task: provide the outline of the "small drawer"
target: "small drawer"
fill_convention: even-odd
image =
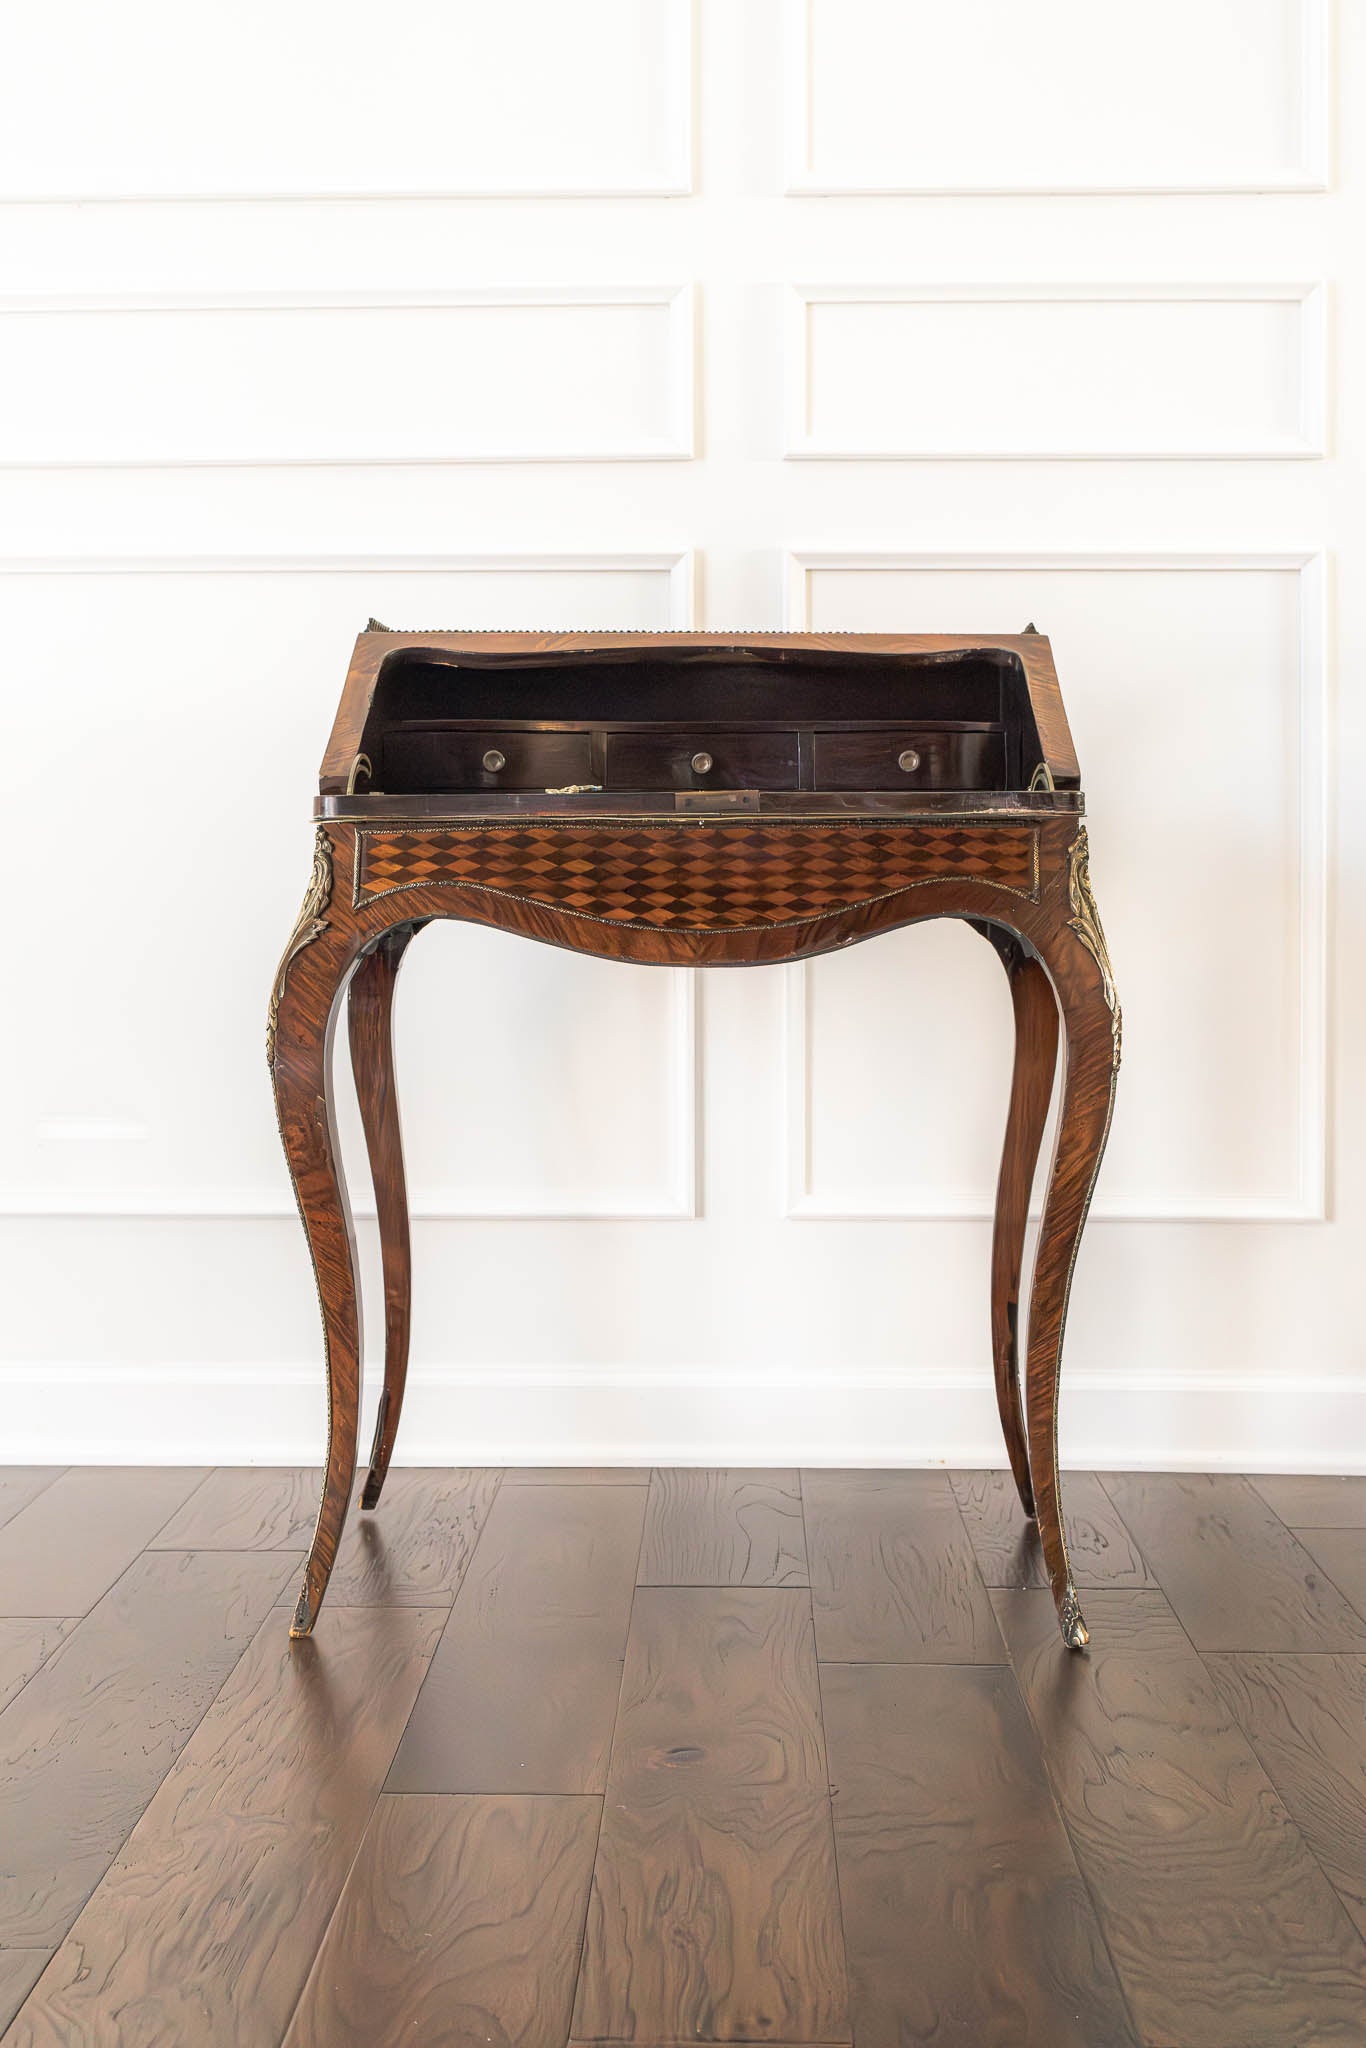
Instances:
[[[606,786],[620,790],[739,788],[788,789],[798,786],[798,743],[795,731],[726,732],[701,728],[608,732],[606,746]]]
[[[530,731],[404,726],[385,735],[381,762],[376,765],[375,786],[392,793],[443,791],[541,790],[592,781],[591,734],[579,731]]]
[[[812,738],[813,788],[818,789],[894,790],[899,789],[964,790],[998,789],[1004,787],[1004,740],[1001,732],[902,731],[815,733]]]

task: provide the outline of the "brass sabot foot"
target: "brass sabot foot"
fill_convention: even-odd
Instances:
[[[1065,1646],[1071,1650],[1084,1649],[1089,1641],[1089,1631],[1084,1621],[1075,1589],[1069,1584],[1059,1609],[1059,1623]]]
[[[296,1605],[290,1627],[290,1639],[298,1639],[310,1636],[316,1619],[316,1609],[313,1604],[307,1580],[305,1580]]]

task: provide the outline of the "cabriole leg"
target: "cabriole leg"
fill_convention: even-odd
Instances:
[[[392,1038],[392,1007],[398,971],[407,947],[423,923],[411,922],[392,928],[360,962],[350,984],[348,1009],[351,1058],[364,1127],[377,1208],[385,1298],[385,1354],[384,1377],[369,1468],[361,1500],[362,1509],[373,1509],[380,1499],[398,1431],[406,1379],[411,1319],[411,1255],[409,1218]]]
[[[1055,1079],[1058,1037],[1058,1013],[1052,987],[1039,961],[1015,935],[998,926],[977,925],[999,955],[1009,980],[1015,1021],[1015,1051],[1011,1094],[996,1194],[991,1267],[991,1322],[993,1363],[999,1413],[1012,1474],[1026,1515],[1035,1514],[1019,1369],[1019,1301],[1029,1201]]]
[[[340,997],[355,959],[355,939],[326,915],[331,897],[331,850],[325,832],[318,831],[313,882],[279,969],[271,999],[267,1041],[280,1132],[313,1263],[323,1323],[328,1395],[327,1457],[320,1508],[290,1633],[296,1637],[311,1634],[331,1573],[354,1482],[362,1349],[359,1289],[351,1211],[340,1156],[333,1111],[331,1050]]]
[[[1026,1391],[1029,1454],[1040,1537],[1063,1638],[1069,1648],[1083,1648],[1089,1637],[1071,1575],[1061,1511],[1057,1432],[1060,1365],[1072,1275],[1109,1130],[1120,1056],[1121,1018],[1105,941],[1090,888],[1084,828],[1072,850],[1071,895],[1074,917],[1043,949],[1062,1015],[1065,1054],[1062,1103],[1036,1254],[1029,1313]]]

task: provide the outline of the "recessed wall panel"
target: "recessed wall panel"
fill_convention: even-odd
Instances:
[[[1151,0],[1141,14],[1069,0],[1022,7],[1017,0],[958,0],[946,7],[907,6],[900,0],[789,0],[791,189],[836,192],[1244,191],[1313,188],[1324,181],[1323,0]]]
[[[176,7],[171,0],[130,0],[118,7],[52,0],[48,5],[6,13],[6,66],[24,88],[9,95],[0,147],[0,196],[105,198],[668,193],[689,187],[690,12],[689,0],[501,0],[494,6],[432,6],[428,0],[391,0],[381,13],[354,0],[294,0],[287,7],[246,0],[218,9]]]
[[[1321,453],[1321,310],[1316,292],[1305,286],[995,286],[807,287],[793,294],[788,455],[844,458],[1027,458],[1296,457]]]
[[[309,793],[356,633],[372,611],[394,625],[663,628],[681,622],[675,566],[666,559],[620,557],[550,566],[291,565],[0,574],[10,625],[7,664],[25,685],[11,695],[7,749],[23,769],[9,795],[6,828],[12,901],[63,904],[63,931],[25,1005],[0,1008],[0,1058],[25,1080],[7,1131],[0,1210],[62,1214],[292,1214],[264,1059],[266,997],[311,864]],[[428,931],[413,946],[399,988],[397,1032],[415,1213],[676,1216],[692,1206],[692,1058],[689,978],[657,970],[594,963],[464,927]],[[344,1073],[339,1089],[355,1193],[368,1194],[361,1137]],[[105,872],[101,916],[79,920],[92,862]]]
[[[1095,885],[1124,1008],[1124,1066],[1097,1214],[1239,1218],[1320,1213],[1323,1159],[1321,685],[1313,628],[1317,565],[1272,559],[1110,566],[1103,557],[1031,562],[872,563],[826,556],[804,565],[809,624],[817,628],[1019,631],[1030,617],[1050,635],[1083,769]],[[986,945],[969,935],[922,928],[792,973],[792,1192],[799,1214],[989,1214],[1009,1084],[1011,1022],[1005,980]]]
[[[686,290],[634,286],[437,293],[416,299],[379,294],[342,298],[49,302],[0,306],[0,463],[77,466],[618,459],[686,456],[691,448],[690,324]]]

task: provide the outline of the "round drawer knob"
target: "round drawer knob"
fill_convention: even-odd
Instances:
[[[693,772],[699,775],[709,774],[714,766],[714,758],[710,753],[703,750],[697,752],[692,756],[690,765]]]
[[[505,753],[496,748],[490,748],[483,754],[482,761],[483,770],[491,774],[497,774],[507,766]]]
[[[915,773],[921,766],[921,756],[919,752],[911,747],[902,751],[898,757],[898,766],[904,773],[911,774]]]

